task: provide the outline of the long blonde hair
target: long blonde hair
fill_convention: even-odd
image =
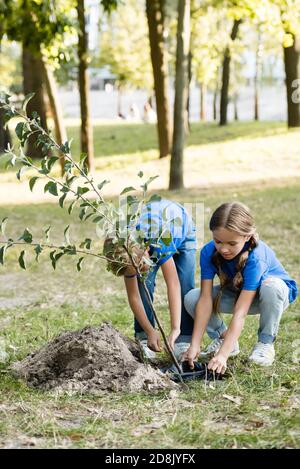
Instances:
[[[227,276],[225,272],[223,272],[222,267],[224,260],[222,256],[216,251],[212,257],[212,261],[216,268],[220,279],[220,290],[214,300],[213,305],[213,310],[215,313],[219,313],[221,299],[224,288],[228,287],[237,293],[237,299],[243,283],[243,276],[242,272],[246,264],[250,252],[258,245],[259,239],[254,222],[253,218],[248,207],[242,203],[236,202],[231,203],[224,203],[216,209],[211,218],[209,226],[210,230],[213,231],[219,228],[224,228],[234,232],[241,236],[250,236],[248,247],[247,250],[241,252],[236,259],[236,266],[237,272],[233,279]]]

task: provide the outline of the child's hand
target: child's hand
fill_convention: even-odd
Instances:
[[[218,373],[224,374],[226,370],[227,366],[227,359],[222,355],[218,353],[210,360],[210,361],[208,364],[208,369],[209,369]]]
[[[154,329],[149,333],[148,334],[148,339],[147,344],[150,349],[156,352],[161,352],[162,349],[161,348],[160,336],[158,332]]]
[[[194,361],[196,361],[200,352],[200,348],[201,347],[197,346],[190,345],[189,349],[185,352],[183,354],[181,358],[181,361],[188,361],[189,365],[191,369],[194,369]]]
[[[172,329],[170,334],[168,338],[168,342],[172,350],[174,350],[175,341],[178,337],[180,334],[180,329]]]

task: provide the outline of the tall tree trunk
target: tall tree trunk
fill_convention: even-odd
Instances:
[[[189,135],[191,128],[190,106],[191,101],[190,97],[191,95],[191,90],[192,70],[192,57],[191,46],[190,49],[188,57],[188,89],[187,108],[187,118],[185,123],[185,127],[186,135]]]
[[[46,102],[45,104],[43,73],[40,56],[38,52],[34,54],[33,52],[26,47],[26,44],[23,44],[22,55],[23,79],[23,86],[24,94],[26,95],[32,92],[35,93],[34,97],[30,100],[27,106],[27,113],[30,118],[33,112],[37,112],[41,120],[41,125],[45,131],[48,131],[47,123]],[[32,158],[41,158],[42,156],[41,149],[36,146],[37,134],[30,136],[27,142],[27,153]]]
[[[287,101],[288,119],[288,127],[299,127],[300,125],[300,56],[300,37],[293,35],[294,42],[291,47],[284,48],[284,59],[286,78]]]
[[[8,127],[4,127],[4,115],[5,113],[3,109],[0,109],[0,154],[4,152],[7,148],[8,144],[12,144],[10,133]]]
[[[261,39],[261,35],[259,32],[258,37],[258,41],[256,50],[255,63],[254,87],[254,120],[257,121],[259,120],[259,83],[261,70],[262,48]]]
[[[8,127],[4,127],[4,119],[5,111],[2,109],[0,109],[0,155],[7,147],[9,143],[11,146],[11,138],[10,133]],[[3,35],[3,31],[1,25],[0,26],[0,61],[1,59],[1,40]]]
[[[237,121],[239,120],[238,113],[238,95],[236,94],[235,93],[233,97],[234,113],[234,120]]]
[[[228,46],[225,51],[224,55],[222,73],[222,84],[220,106],[220,125],[226,125],[227,123],[228,96],[229,85],[230,79],[230,66],[231,56],[230,47]],[[232,31],[230,37],[233,42],[236,38],[238,33],[239,27],[242,21],[240,20],[234,20]]]
[[[206,97],[206,86],[202,83],[200,83],[200,119],[201,121],[205,121],[206,119],[206,109],[205,105]]]
[[[49,100],[50,107],[52,116],[54,121],[56,141],[60,145],[64,144],[67,140],[67,135],[63,120],[63,115],[61,105],[58,96],[56,83],[53,74],[51,70],[42,57],[41,61],[43,69],[45,83]],[[63,153],[60,153],[61,174],[64,175],[64,157]]]
[[[77,5],[76,5],[79,27],[78,42],[79,71],[78,75],[80,99],[81,121],[81,152],[87,154],[87,163],[90,171],[94,171],[94,159],[93,136],[93,131],[90,119],[89,90],[88,63],[88,40],[85,21],[84,8],[85,10],[84,0],[77,0]]]
[[[177,47],[176,54],[176,66],[175,89],[174,116],[174,123],[173,142],[171,159],[169,189],[180,189],[184,187],[183,178],[183,162],[185,138],[185,126],[188,92],[188,61],[190,37],[190,0],[179,0],[178,5]]]
[[[157,123],[160,158],[167,156],[170,152],[171,146],[171,133],[172,135],[169,107],[168,84],[168,68],[164,40],[164,16],[165,0],[146,0],[146,11],[148,23],[151,58],[154,80],[155,95],[156,99]]]

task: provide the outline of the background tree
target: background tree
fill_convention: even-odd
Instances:
[[[88,64],[89,63],[88,46],[88,38],[86,29],[85,12],[85,4],[84,0],[77,0],[76,6],[78,22],[78,57],[79,61],[78,76],[79,93],[80,97],[81,127],[80,135],[81,147],[81,152],[87,155],[87,163],[90,170],[94,171],[94,155],[93,134],[93,130],[90,118],[89,89]]]
[[[128,87],[132,87],[146,89],[149,95],[152,95],[153,85],[153,75],[151,67],[149,42],[147,30],[147,24],[144,9],[144,2],[140,0],[137,2],[133,0],[129,0],[124,4],[120,4],[117,11],[111,13],[110,17],[106,20],[106,27],[102,29],[101,36],[99,65],[103,66],[107,65],[112,73],[116,76],[119,94]],[[123,112],[118,103],[118,112]]]
[[[190,0],[179,0],[178,5],[177,47],[176,54],[175,98],[174,107],[173,142],[171,160],[170,170],[169,189],[180,189],[184,187],[183,176],[183,162],[185,138],[185,123],[187,119],[187,110],[188,88],[189,79],[188,74],[188,66],[190,47]]]
[[[151,60],[153,72],[157,115],[157,123],[159,146],[160,158],[167,156],[170,152],[171,146],[171,128],[169,102],[168,89],[168,67],[167,56],[165,48],[165,0],[146,0],[146,10],[149,33],[149,39],[151,55]]]

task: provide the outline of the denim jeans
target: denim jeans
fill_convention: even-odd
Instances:
[[[289,289],[285,282],[279,278],[275,277],[269,277],[263,281],[256,294],[248,313],[252,315],[259,314],[260,316],[258,335],[258,341],[265,343],[273,343],[276,338],[278,332],[279,324],[283,311],[289,306]],[[209,337],[213,339],[218,338],[226,331],[226,326],[222,319],[221,315],[212,313],[206,329]],[[232,291],[228,289],[224,289],[221,297],[220,310],[223,313],[232,313],[234,308],[236,298],[236,294]],[[192,289],[185,297],[184,301],[186,310],[194,319],[195,310],[200,294],[200,289]],[[220,286],[213,286],[213,298],[219,293]]]
[[[193,318],[188,314],[184,305],[184,297],[190,290],[194,289],[195,283],[194,284],[195,272],[195,258],[196,250],[192,247],[194,243],[189,243],[188,248],[186,248],[187,244],[184,244],[173,257],[181,287],[181,298],[182,302],[181,319],[181,334],[175,342],[190,342],[193,329]],[[154,299],[155,281],[159,266],[155,266],[149,273],[146,279],[146,284],[152,300]],[[147,300],[145,292],[141,284],[139,282],[139,288],[140,294],[148,319],[153,326],[155,326],[155,322],[153,314]],[[141,339],[148,337],[142,329],[137,320],[135,319],[134,327],[135,331],[135,336]]]

